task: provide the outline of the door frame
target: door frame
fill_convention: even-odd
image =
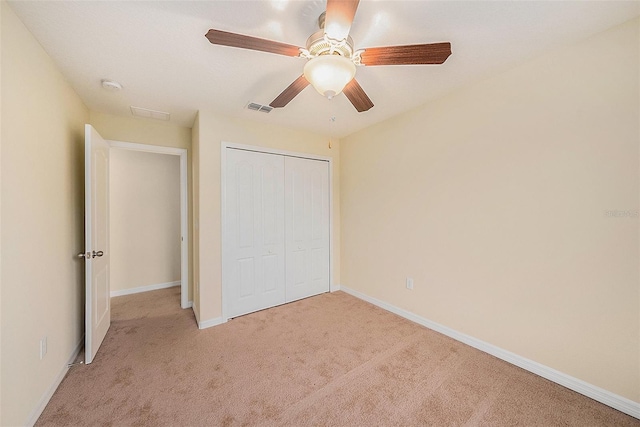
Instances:
[[[327,161],[329,169],[329,182],[328,186],[329,200],[329,292],[333,292],[339,289],[333,282],[334,253],[333,224],[333,159],[330,157],[308,153],[290,151],[261,146],[246,145],[222,141],[221,146],[221,235],[221,276],[222,284],[221,288],[222,316],[222,323],[229,321],[228,298],[229,292],[225,272],[225,262],[229,255],[226,250],[225,242],[228,238],[228,232],[225,227],[226,221],[226,174],[227,170],[226,161],[226,149],[234,149],[269,154],[323,161]]]
[[[180,159],[180,225],[182,242],[181,249],[181,309],[191,308],[193,303],[189,299],[189,247],[188,208],[187,149],[135,143],[111,140],[107,140],[111,148],[115,148],[133,151],[152,153],[158,154],[177,155]]]

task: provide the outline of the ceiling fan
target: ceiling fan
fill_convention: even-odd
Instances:
[[[349,33],[360,0],[327,0],[326,12],[319,17],[320,30],[310,36],[305,48],[260,38],[212,29],[205,35],[212,44],[255,50],[295,57],[308,58],[303,74],[299,77],[271,102],[270,106],[276,108],[284,107],[305,88],[310,84],[321,94],[329,98],[343,92],[358,112],[368,111],[374,105],[355,78],[356,66],[427,64],[442,64],[451,54],[451,44],[447,42],[398,46],[375,47],[356,50]]]

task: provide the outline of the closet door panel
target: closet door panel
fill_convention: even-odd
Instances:
[[[329,190],[328,162],[291,157],[286,157],[285,162],[285,215],[286,255],[286,301],[291,301],[329,291]]]
[[[233,317],[280,304],[285,303],[284,196],[284,158],[280,156],[233,149],[227,149],[226,157],[225,226],[225,240],[223,274],[223,280],[227,302],[228,317]]]

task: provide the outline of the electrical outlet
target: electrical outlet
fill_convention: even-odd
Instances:
[[[406,288],[410,290],[413,290],[414,288],[414,283],[413,278],[407,277],[406,280]]]
[[[40,339],[40,359],[42,360],[45,356],[47,352],[47,338],[46,336]]]

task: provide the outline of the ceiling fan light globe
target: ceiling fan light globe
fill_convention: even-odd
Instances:
[[[330,99],[334,96],[340,94],[346,85],[354,78],[356,70],[355,64],[349,59],[339,55],[322,55],[311,59],[305,64],[303,73],[305,77],[320,94]]]

